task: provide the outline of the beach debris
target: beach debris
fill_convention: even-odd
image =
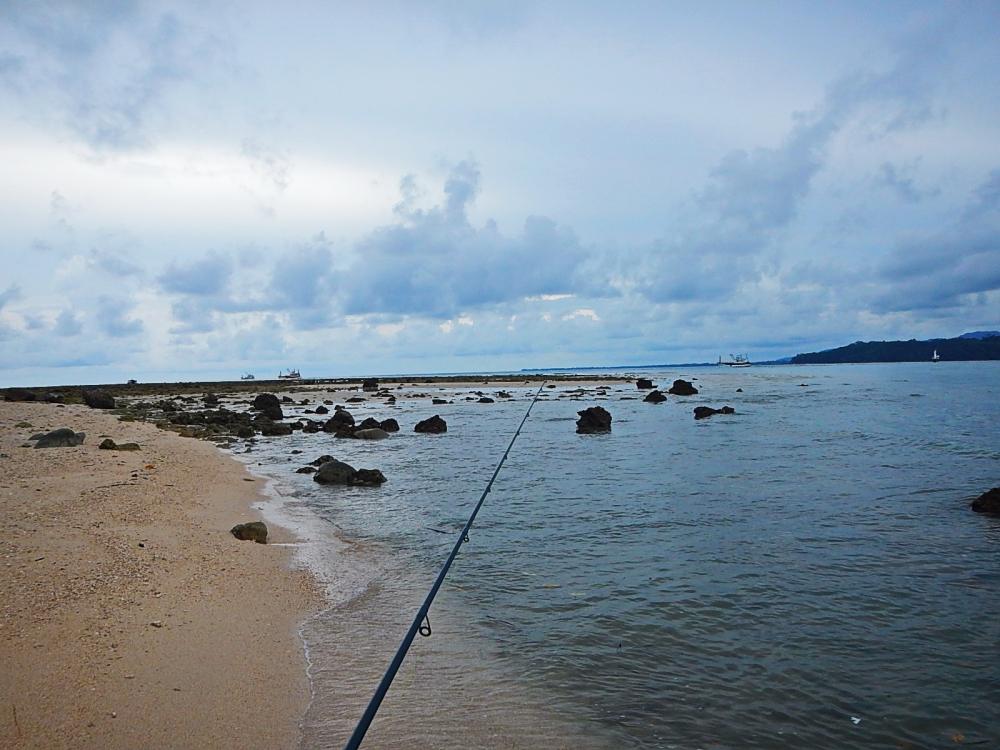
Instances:
[[[72,447],[81,445],[84,441],[85,437],[85,433],[81,432],[78,433],[68,428],[60,428],[34,438],[38,441],[34,447],[37,448]]]
[[[608,411],[599,406],[594,406],[578,412],[580,418],[577,422],[576,432],[580,434],[587,434],[606,433],[611,431],[611,427],[612,417]]]
[[[114,440],[110,438],[106,438],[98,445],[99,449],[107,450],[128,451],[136,451],[140,450],[140,446],[134,442],[130,443],[116,444]]]
[[[400,428],[398,423],[396,419],[392,418],[386,419],[379,423],[379,428],[387,432],[398,432]]]
[[[284,415],[282,411],[280,401],[274,394],[268,393],[261,393],[256,396],[252,403],[253,408],[269,418],[276,421],[284,419]]]
[[[643,399],[644,402],[655,403],[660,403],[667,401],[667,397],[659,390],[651,390]]]
[[[984,493],[971,503],[971,509],[976,512],[983,513],[1000,515],[1000,487],[995,487]]]
[[[82,391],[82,397],[84,402],[88,407],[98,409],[114,409],[116,405],[114,397],[109,393],[105,391],[97,389],[86,389]]]
[[[720,410],[705,406],[694,407],[694,419],[699,420],[707,418],[717,414],[734,414],[735,410],[729,406],[723,406]]]
[[[435,434],[447,432],[447,425],[444,419],[437,415],[435,415],[419,422],[414,426],[414,431],[420,433],[431,433]]]
[[[636,385],[638,389],[651,389],[655,388],[655,384],[649,379],[643,378],[638,378],[636,381]]]
[[[317,472],[313,476],[313,480],[322,484],[340,484],[344,485],[377,487],[387,480],[380,470],[372,469],[358,469],[338,460],[334,459],[320,465]]]
[[[234,537],[240,540],[244,540],[253,541],[260,544],[266,544],[268,531],[266,526],[263,522],[257,521],[238,524],[229,531]]]
[[[693,386],[690,382],[682,379],[675,379],[668,393],[675,395],[684,396],[695,395],[699,393],[698,389]]]

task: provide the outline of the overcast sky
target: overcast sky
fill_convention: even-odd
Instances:
[[[276,375],[290,365],[317,376],[703,361],[734,351],[758,360],[870,339],[948,336],[1000,324],[1000,5],[989,2],[495,2],[54,2],[0,0],[0,385]]]

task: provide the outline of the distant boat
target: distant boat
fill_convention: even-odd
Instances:
[[[278,378],[281,379],[295,380],[301,378],[300,372],[296,369],[290,369],[285,372],[279,372]]]
[[[251,373],[247,373],[241,376],[241,380],[247,381],[250,380],[254,380],[255,376]]]
[[[748,355],[730,354],[730,360],[724,361],[720,354],[718,365],[723,366],[723,365],[733,367],[750,367],[752,363],[748,360]]]
[[[936,362],[940,361],[940,357],[936,349],[933,352],[933,353],[931,361]]]

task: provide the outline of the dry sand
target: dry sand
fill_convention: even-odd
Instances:
[[[0,402],[0,629],[0,748],[278,748],[295,746],[310,693],[298,626],[322,602],[309,575],[288,568],[291,547],[238,541],[227,532],[236,523],[259,518],[249,505],[260,498],[244,467],[205,442],[185,439],[147,424],[119,422],[113,415],[79,406]],[[42,449],[22,446],[29,435],[65,426],[88,434],[82,447]],[[140,443],[142,450],[134,453],[98,450],[101,436]],[[293,541],[285,531],[272,527],[269,542]]]

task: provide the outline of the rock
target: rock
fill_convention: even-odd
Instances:
[[[387,432],[398,432],[400,428],[397,420],[393,418],[388,419],[384,420],[380,423],[379,428]]]
[[[388,433],[380,428],[374,428],[358,429],[353,433],[353,437],[357,439],[370,440],[381,440],[389,437]]]
[[[342,427],[353,427],[355,421],[352,415],[345,409],[335,410],[334,414],[323,426],[323,431],[337,433]]]
[[[310,462],[310,466],[318,467],[327,462],[336,460],[333,458],[335,457],[325,454]]]
[[[414,426],[414,431],[420,433],[443,433],[447,431],[447,424],[440,416],[436,415],[419,422]]]
[[[95,389],[91,390],[83,390],[82,397],[86,405],[91,408],[100,409],[111,409],[115,408],[115,398],[105,391]]]
[[[694,408],[694,419],[697,420],[704,419],[716,414],[734,414],[735,410],[731,407],[725,406],[719,409],[704,406],[700,406]]]
[[[676,379],[667,393],[675,395],[684,396],[695,395],[699,393],[698,389],[694,387],[691,383],[682,379]]]
[[[738,388],[737,387],[736,392],[742,393],[743,391],[743,389],[742,388]]]
[[[263,393],[257,395],[252,403],[253,408],[264,414],[270,419],[276,421],[280,421],[284,418],[279,399],[275,395],[268,393]]]
[[[357,472],[352,466],[335,459],[323,463],[318,467],[318,471],[313,476],[313,480],[322,484],[343,484],[347,485],[351,484]]]
[[[311,420],[304,420],[302,424],[302,431],[306,433],[318,433],[321,429],[321,425]]]
[[[359,396],[355,396],[347,399],[346,400],[347,403],[360,403],[366,401],[364,397]]]
[[[116,450],[118,446],[115,441],[109,438],[105,438],[99,445],[99,449],[106,450]]]
[[[644,402],[655,403],[661,403],[667,400],[667,398],[661,391],[657,390],[653,390],[645,396],[643,400]]]
[[[217,406],[220,402],[219,398],[216,394],[212,393],[208,393],[203,397],[203,401],[206,406]]]
[[[478,399],[478,403],[495,403],[494,399],[485,396]]]
[[[396,402],[396,397],[393,395],[387,396],[386,403],[391,404],[395,404]]]
[[[979,496],[971,505],[971,509],[975,512],[1000,515],[1000,487],[993,488]]]
[[[254,522],[238,524],[231,529],[231,534],[239,540],[248,540],[262,544],[266,544],[268,531],[266,525],[262,522],[256,521]]]
[[[501,390],[496,394],[498,398],[510,399],[512,396],[509,392]]]
[[[650,379],[643,378],[638,378],[636,382],[637,389],[651,389],[655,388],[655,386]]]
[[[606,433],[611,431],[611,427],[612,417],[608,411],[601,407],[595,406],[578,412],[580,418],[577,422],[577,433],[584,434]]]
[[[316,407],[315,412],[317,414],[322,414],[324,415],[329,413],[329,409],[326,406],[320,405]]]
[[[60,428],[45,434],[40,437],[34,447],[39,448],[68,447],[73,447],[81,445],[86,437],[84,432],[77,433],[68,428]]]
[[[281,397],[281,403],[294,403],[293,399],[286,395]]]
[[[317,471],[316,467],[310,466],[305,466],[296,470],[296,473],[305,474],[311,474]]]
[[[245,439],[253,437],[255,433],[254,429],[248,425],[240,425],[236,430],[236,436]]]
[[[358,486],[365,486],[374,487],[383,484],[387,479],[381,471],[374,469],[358,469],[352,483]]]
[[[376,429],[380,428],[380,422],[372,417],[367,417],[369,418],[364,419],[361,423],[357,425],[357,429]]]
[[[131,442],[130,443],[118,444],[116,449],[119,451],[126,451],[130,452],[142,450],[138,443]]]
[[[6,391],[4,395],[4,400],[10,402],[28,402],[35,401],[37,396],[34,392],[21,388],[11,388]]]
[[[379,388],[379,384],[377,378],[369,378],[363,380],[362,386],[362,390],[367,392],[372,391],[377,391]]]
[[[255,423],[263,436],[284,436],[291,435],[293,431],[292,426],[275,422],[266,418],[259,421],[255,420]]]
[[[435,405],[443,405],[448,403],[449,402],[445,399],[439,398],[434,397],[436,398],[432,398],[432,404]]]
[[[335,403],[331,400],[327,399],[323,401],[324,404],[328,406],[332,405]]]

